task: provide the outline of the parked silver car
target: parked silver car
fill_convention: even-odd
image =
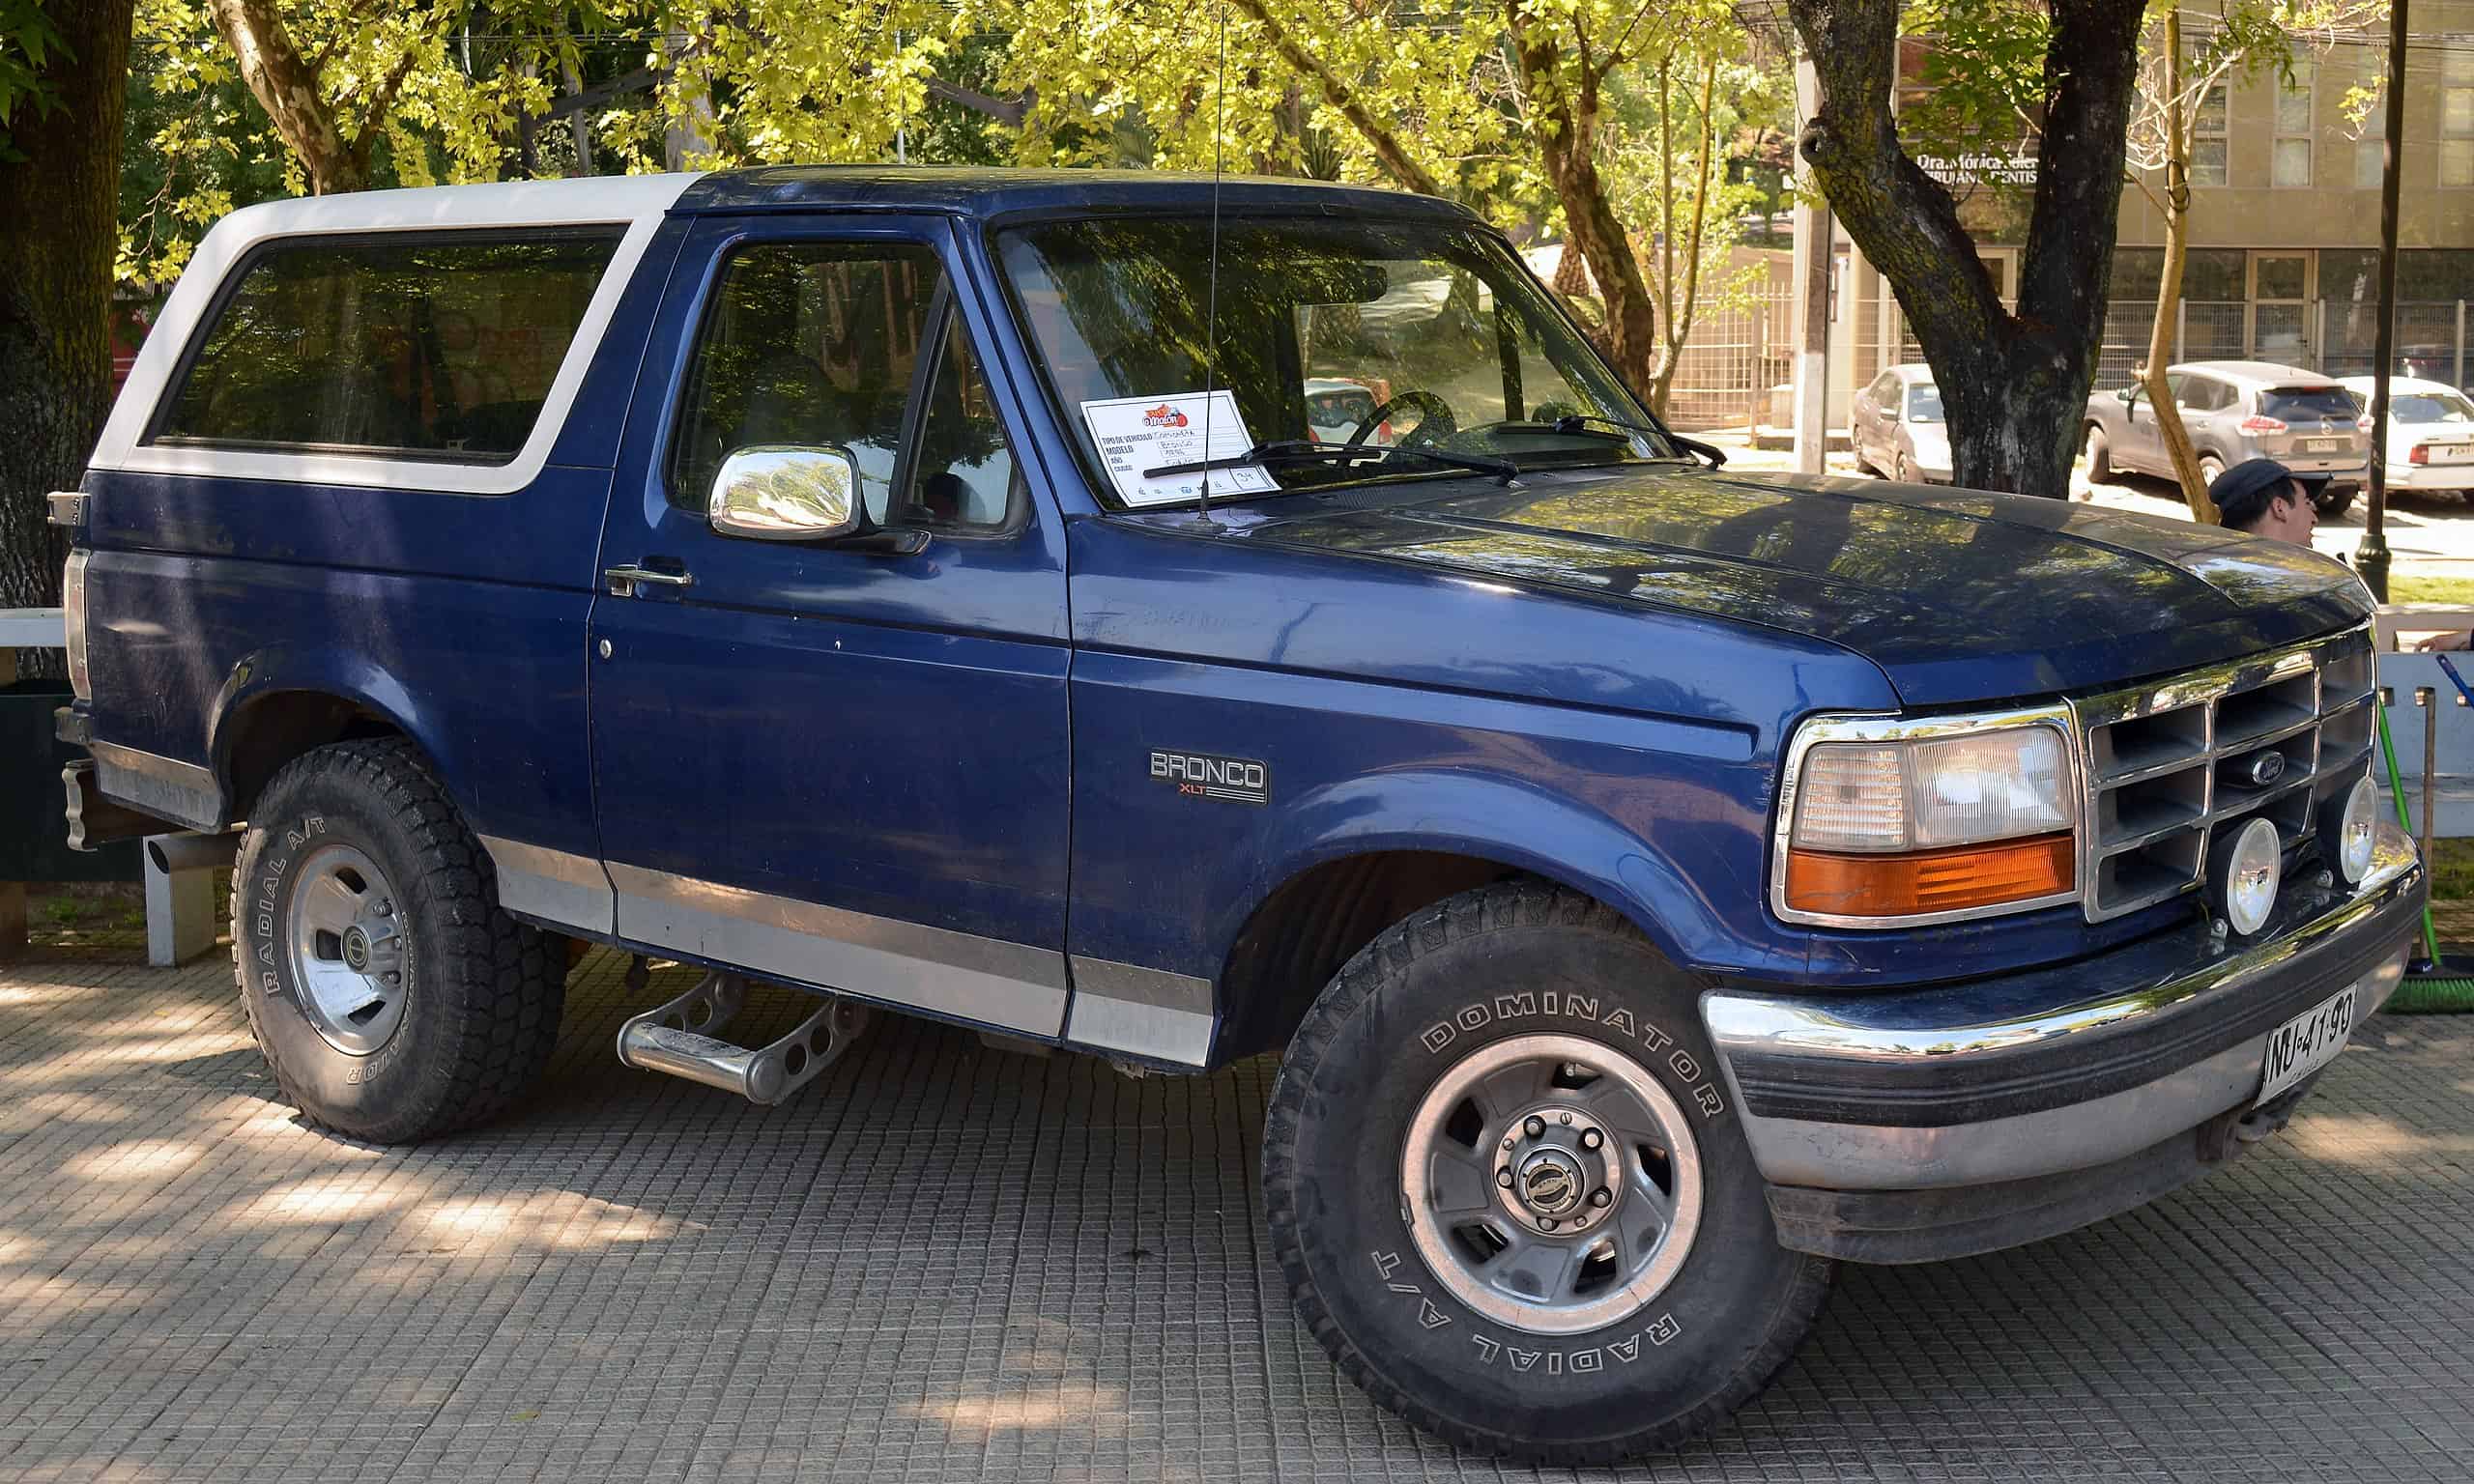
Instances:
[[[1953,463],[1941,397],[1931,367],[1921,364],[1902,364],[1885,370],[1854,396],[1850,419],[1851,441],[1858,468],[1903,482],[1947,483],[1952,479]]]
[[[2474,500],[2474,403],[2460,389],[2437,381],[2396,376],[2391,382],[2386,473],[2387,489],[2448,493]],[[2374,380],[2367,376],[2347,378],[2343,383],[2367,410],[2374,395]]]
[[[2325,473],[2329,480],[2314,500],[2323,518],[2347,509],[2367,473],[2370,439],[2367,423],[2351,393],[2331,378],[2300,368],[2257,361],[2221,360],[2169,366],[2167,380],[2199,459],[2202,476],[2212,481],[2222,470],[2254,457],[2272,457],[2298,473]],[[2173,473],[2150,403],[2141,386],[2093,393],[2086,408],[2086,443],[2090,483],[2106,483],[2116,471],[2172,478]]]

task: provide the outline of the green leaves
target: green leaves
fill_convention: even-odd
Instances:
[[[64,42],[54,22],[44,12],[44,0],[0,0],[0,159],[15,160],[22,157],[10,143],[7,126],[18,109],[31,106],[46,112],[57,103],[56,91],[43,76],[46,67],[63,53]]]

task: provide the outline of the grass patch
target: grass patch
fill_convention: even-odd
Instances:
[[[2417,576],[2392,576],[2390,584],[2390,600],[2394,602],[2439,603],[2474,607],[2474,578]]]
[[[2431,882],[2431,895],[2434,899],[2461,899],[2474,898],[2474,839],[2440,839],[2434,841],[2429,865]]]

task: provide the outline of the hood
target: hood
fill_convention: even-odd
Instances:
[[[1520,489],[1453,483],[1355,489],[1291,502],[1232,532],[1232,539],[1414,564],[1754,624],[1839,644],[1878,663],[1911,706],[1970,702],[2096,689],[2220,661],[2366,620],[2368,594],[2345,566],[2302,548],[2175,521],[2027,497],[1827,477],[1743,476],[1665,467],[1525,474]]]

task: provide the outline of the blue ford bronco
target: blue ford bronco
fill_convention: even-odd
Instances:
[[[216,225],[178,285],[60,522],[70,528],[72,832],[90,842],[178,827],[235,854],[232,926],[239,992],[273,1076],[309,1120],[360,1139],[417,1141],[501,1114],[543,1070],[573,945],[590,941],[710,971],[621,1031],[625,1061],[776,1102],[820,1071],[883,1009],[1094,1053],[1145,1074],[1280,1055],[1261,1159],[1271,1241],[1306,1327],[1377,1401],[1455,1443],[1577,1463],[1664,1447],[1720,1422],[1779,1371],[1824,1301],[1833,1262],[1925,1262],[2045,1238],[2155,1198],[2273,1131],[2398,979],[2426,879],[2368,782],[2375,685],[2367,591],[2338,563],[2221,530],[1967,490],[1730,473],[1635,400],[1496,232],[1437,200],[1301,183],[1109,174],[784,169],[366,194],[249,208]],[[812,992],[815,1014],[768,1045],[724,1039],[751,979]]]

